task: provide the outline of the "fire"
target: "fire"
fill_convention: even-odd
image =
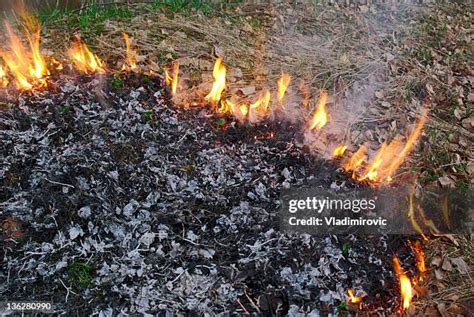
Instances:
[[[233,114],[235,112],[236,106],[231,100],[227,99],[228,100],[221,100],[219,108],[217,110],[218,113],[224,114],[229,113]]]
[[[397,135],[390,143],[384,142],[373,158],[363,170],[358,173],[353,175],[358,181],[368,180],[372,182],[380,182],[387,183],[391,182],[393,175],[402,164],[405,158],[410,152],[421,133],[427,118],[427,109],[425,109],[422,114],[416,126],[407,139],[407,140],[404,144]],[[351,163],[343,167],[346,169],[355,171],[358,166],[363,163],[358,156],[354,160],[361,163],[354,167]],[[356,154],[360,155],[359,150]]]
[[[410,305],[413,297],[413,291],[410,279],[407,277],[402,267],[401,266],[399,259],[394,254],[393,259],[393,264],[395,273],[396,273],[399,280],[400,290],[401,295],[402,299],[402,307],[404,310],[408,308],[409,308]]]
[[[312,119],[311,118],[309,129],[311,130],[315,129],[320,130],[327,123],[328,119],[328,117],[325,106],[327,101],[327,96],[328,98],[327,92],[323,91],[321,91],[319,99],[319,106],[317,110],[315,112]]]
[[[219,108],[217,110],[218,113],[225,114],[230,114],[236,117],[241,122],[247,119],[251,122],[257,122],[263,119],[270,111],[270,106],[271,93],[267,90],[259,96],[257,100],[249,105],[246,103],[234,103],[229,99],[225,100],[221,100]]]
[[[347,148],[347,146],[343,145],[339,145],[341,146],[336,147],[333,152],[333,156],[334,158],[342,156],[345,152]]]
[[[126,45],[126,57],[128,65],[129,70],[133,70],[137,68],[136,59],[137,52],[136,50],[132,48],[132,42],[130,38],[127,33],[122,33],[122,35]],[[127,68],[124,64],[123,69],[123,70],[127,70]]]
[[[46,85],[45,76],[49,75],[49,71],[47,67],[44,59],[40,51],[40,25],[32,18],[28,19],[23,19],[26,24],[25,31],[29,47],[25,47],[20,39],[13,31],[9,23],[5,22],[8,38],[9,51],[0,50],[0,56],[4,61],[6,66],[15,79],[17,88],[23,90],[29,90],[36,86],[42,86]],[[7,72],[2,69],[3,73]],[[6,82],[2,80],[4,84]]]
[[[257,101],[250,105],[249,110],[249,120],[252,122],[257,122],[259,121],[269,113],[269,106],[271,97],[271,93],[267,90],[259,97]]]
[[[217,110],[218,113],[225,114],[231,114],[235,117],[240,121],[242,122],[246,119],[249,112],[249,108],[247,104],[237,104],[233,102],[229,99],[225,100],[221,100],[219,108]]]
[[[249,107],[245,104],[241,104],[240,106],[239,104],[238,110],[239,108],[240,114],[244,117],[246,117],[249,111]]]
[[[350,302],[356,304],[356,303],[360,303],[362,300],[362,298],[360,297],[354,296],[353,291],[352,289],[348,289],[347,294],[348,292],[349,300]]]
[[[278,101],[283,107],[283,99],[287,89],[291,80],[291,78],[289,74],[283,73],[277,82],[278,90]]]
[[[353,178],[355,178],[355,171],[364,163],[366,155],[367,148],[367,144],[363,144],[351,157],[343,162],[343,168],[348,171],[353,171]]]
[[[3,67],[3,66],[0,65],[0,86],[5,87],[9,84],[7,83],[9,83],[7,78],[6,77],[6,73]]]
[[[416,265],[419,273],[418,277],[418,281],[423,281],[426,270],[425,261],[425,253],[422,245],[420,241],[416,240],[417,241],[411,242],[409,244],[414,254],[416,262]]]
[[[171,90],[173,96],[176,94],[178,83],[179,65],[179,61],[175,61],[173,64],[173,75],[171,76],[168,71],[168,70],[165,69],[165,79],[166,83]]]
[[[210,93],[204,98],[208,101],[214,106],[218,104],[221,99],[222,93],[226,87],[226,67],[222,63],[222,59],[218,58],[215,63],[213,71],[213,75],[214,81]]]
[[[390,160],[401,148],[401,142],[395,139],[388,145],[385,141],[375,156],[368,165],[362,173],[362,175],[357,179],[361,181],[368,179],[372,181],[376,181],[382,171],[385,164],[390,164]]]
[[[51,57],[50,62],[51,66],[52,66],[58,71],[59,71],[63,70],[63,66],[62,63],[57,60],[53,57]]]
[[[92,53],[84,42],[83,42],[78,38],[76,38],[68,52],[68,53],[74,64],[77,69],[82,72],[86,74],[99,73],[105,73],[104,64],[100,58]]]

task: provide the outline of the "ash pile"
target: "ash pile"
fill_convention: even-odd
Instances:
[[[2,159],[0,167],[0,209],[2,261],[0,272],[0,297],[9,299],[52,300],[55,312],[65,314],[98,314],[102,316],[169,312],[218,314],[226,312],[283,315],[337,313],[347,300],[347,289],[354,289],[359,296],[367,297],[366,308],[372,311],[390,312],[398,306],[397,282],[392,273],[392,253],[404,253],[404,241],[382,236],[365,237],[349,236],[312,236],[304,234],[286,234],[279,230],[277,215],[281,188],[307,186],[357,186],[342,172],[328,162],[316,160],[300,142],[302,137],[288,124],[271,123],[254,126],[243,125],[228,118],[217,118],[206,108],[185,110],[173,105],[168,91],[160,78],[131,74],[121,81],[105,75],[101,78],[83,77],[80,81],[61,75],[42,92],[3,94],[0,126]]]

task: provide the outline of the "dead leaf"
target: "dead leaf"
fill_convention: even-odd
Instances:
[[[444,297],[443,298],[443,299],[448,300],[454,302],[455,302],[460,299],[459,295],[455,294],[449,294],[448,296]]]
[[[180,38],[184,39],[188,37],[187,36],[184,32],[179,31],[176,31],[173,35]]]
[[[448,176],[442,176],[444,177],[440,177],[438,180],[442,187],[454,188],[455,184],[455,182]]]
[[[453,268],[449,257],[445,257],[443,261],[442,268],[443,270],[448,271],[452,271]]]
[[[433,257],[433,258],[431,262],[431,266],[440,267],[440,266],[442,262],[442,258],[440,256],[437,256]]]
[[[21,227],[17,220],[11,217],[7,217],[2,223],[0,228],[4,230],[7,237],[13,239],[17,239],[22,237],[23,236],[23,232],[21,231]]]
[[[417,285],[414,285],[413,287],[416,292],[418,298],[423,298],[427,297],[428,293],[428,288],[426,287],[421,286]]]
[[[448,85],[452,85],[453,84],[455,80],[454,76],[450,75],[448,75],[448,79],[447,82],[448,80]]]
[[[474,116],[472,116],[468,118],[462,120],[462,124],[464,128],[469,129],[473,128],[474,126]]]
[[[474,103],[474,93],[470,93],[467,98],[468,100],[468,102]]]
[[[216,57],[220,57],[223,58],[224,56],[224,50],[221,48],[217,46],[214,46],[214,53]]]
[[[474,174],[474,161],[470,161],[468,164],[467,170],[469,174],[470,175]]]
[[[456,267],[460,274],[468,274],[469,272],[469,267],[462,257],[458,257],[456,258],[452,258],[450,259],[451,261]]]
[[[256,89],[254,86],[249,86],[242,88],[238,89],[242,94],[246,96],[251,95],[255,93]]]
[[[424,316],[431,317],[439,317],[439,313],[437,309],[433,306],[428,306],[423,313],[424,313]]]
[[[453,303],[453,305],[452,303],[448,309],[448,312],[450,312],[452,317],[454,315],[459,316],[467,316],[471,315],[472,317],[472,310],[471,312],[467,311],[466,306],[462,305],[463,306]]]
[[[445,279],[445,275],[442,270],[436,269],[434,271],[436,279],[439,280],[443,280]]]
[[[454,111],[454,115],[458,120],[462,120],[463,116],[465,115],[464,111],[458,108],[457,107]]]
[[[465,137],[464,136],[460,136],[459,141],[458,143],[463,147],[467,148],[470,144],[469,140]]]
[[[439,303],[437,306],[437,308],[442,317],[449,317],[449,313],[446,310],[446,305],[443,303]]]

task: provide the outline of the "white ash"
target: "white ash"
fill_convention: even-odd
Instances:
[[[313,168],[315,159],[296,145],[295,139],[257,140],[244,134],[244,127],[237,124],[222,133],[213,127],[213,118],[201,118],[197,111],[186,111],[173,107],[159,88],[139,87],[117,91],[102,88],[105,99],[99,103],[95,94],[97,82],[87,81],[78,85],[66,77],[58,81],[59,90],[47,96],[23,96],[18,100],[24,110],[13,109],[0,113],[0,140],[5,159],[0,162],[0,172],[5,190],[2,195],[0,218],[12,217],[22,224],[27,238],[16,246],[3,241],[5,265],[0,268],[0,279],[10,281],[0,287],[0,297],[39,299],[44,295],[53,300],[56,312],[66,314],[79,302],[88,308],[80,314],[97,314],[101,316],[192,312],[214,314],[230,311],[242,312],[238,299],[250,311],[256,311],[244,292],[255,301],[261,297],[276,298],[293,311],[317,312],[323,301],[334,305],[345,299],[344,292],[349,288],[369,291],[391,276],[391,263],[382,260],[389,252],[385,237],[368,239],[352,237],[350,250],[345,254],[341,251],[342,237],[315,237],[304,234],[285,234],[278,229],[279,191],[284,187],[295,187],[317,182],[327,187],[334,181]],[[91,286],[79,288],[69,275],[73,263],[92,263]]]

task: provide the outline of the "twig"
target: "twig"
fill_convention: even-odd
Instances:
[[[261,313],[260,309],[259,308],[250,297],[247,292],[245,288],[244,291],[244,293],[247,298],[254,308],[260,313]]]
[[[45,179],[45,180],[53,184],[65,186],[71,188],[76,188],[73,185],[62,183],[50,180],[46,178]]]
[[[61,278],[59,278],[59,280],[63,286],[67,291],[66,297],[65,299],[65,303],[67,303],[69,295],[69,293],[74,293],[72,294],[78,295],[78,294],[72,291],[71,288],[66,286],[64,282],[63,282]]]
[[[237,299],[237,302],[243,310],[244,310],[245,314],[250,315],[250,313],[248,311],[243,305],[240,301],[241,300]]]

